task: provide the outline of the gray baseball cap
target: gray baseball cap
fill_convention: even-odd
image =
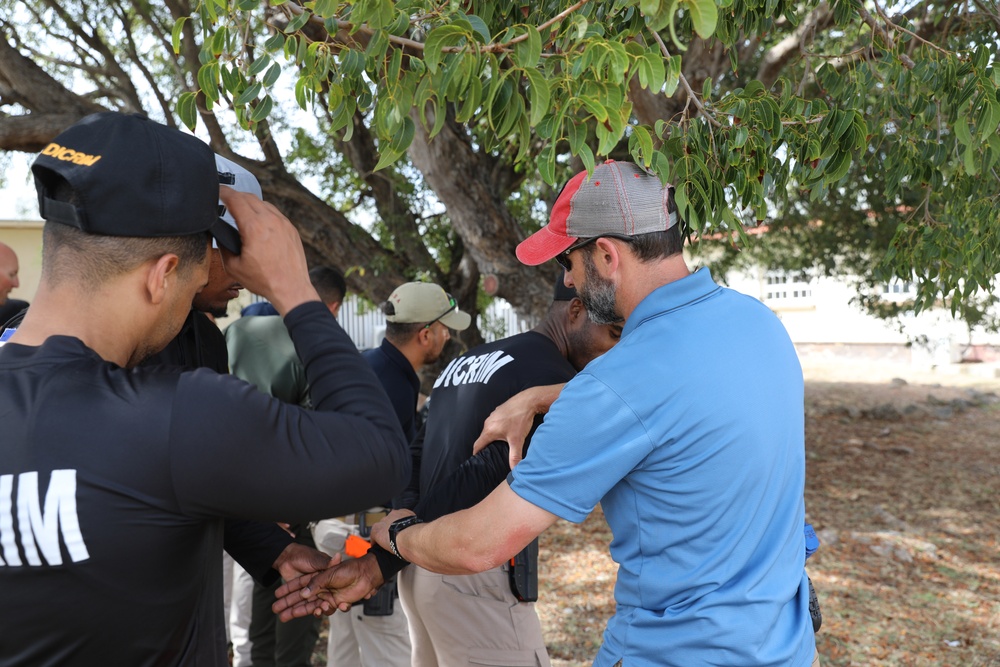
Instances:
[[[566,250],[580,238],[591,238],[606,235],[631,236],[669,229],[678,223],[677,212],[668,213],[668,204],[671,185],[663,185],[657,176],[632,163],[608,160],[595,168],[592,174],[582,171],[567,182],[553,206],[548,224],[519,244],[516,249],[517,258],[526,265],[537,265],[555,257]]]

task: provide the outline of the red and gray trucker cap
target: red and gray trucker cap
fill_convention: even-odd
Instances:
[[[666,230],[677,224],[678,216],[676,212],[668,213],[668,202],[671,186],[662,184],[657,176],[632,163],[609,160],[595,168],[592,174],[582,171],[567,182],[553,206],[548,224],[519,244],[516,249],[517,259],[527,265],[538,265],[559,255],[579,239],[608,235],[630,236]]]

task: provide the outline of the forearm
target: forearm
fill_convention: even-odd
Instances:
[[[471,574],[494,568],[510,559],[556,520],[556,516],[518,497],[504,482],[481,502],[472,508],[447,515],[429,523],[418,524],[397,533],[396,546],[403,558],[428,570],[444,574]]]
[[[278,573],[272,566],[276,559],[293,540],[291,536],[274,523],[245,520],[231,519],[225,521],[224,532],[224,549],[234,559],[258,582],[268,585],[277,579]]]
[[[545,414],[559,396],[566,383],[532,387],[519,393],[515,398],[520,400],[525,410],[535,414]]]

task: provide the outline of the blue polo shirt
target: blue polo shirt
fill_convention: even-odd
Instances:
[[[804,568],[804,441],[803,378],[794,348],[780,321],[761,302],[715,284],[706,268],[648,294],[629,317],[618,345],[590,364],[567,385],[534,436],[529,453],[508,478],[515,494],[569,521],[582,522],[599,501],[614,535],[610,553],[620,567],[615,588],[616,614],[609,622],[594,666],[609,667],[622,658],[626,666],[808,666],[815,651]]]
[[[369,364],[385,390],[390,400],[408,442],[412,441],[416,433],[416,414],[417,402],[420,386],[420,379],[407,358],[387,339],[383,339],[380,347],[363,351],[362,355]]]

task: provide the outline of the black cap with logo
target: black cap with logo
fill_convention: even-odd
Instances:
[[[219,217],[219,176],[213,151],[200,139],[137,115],[103,112],[88,116],[59,134],[38,156],[32,166],[41,215],[45,220],[73,226],[89,234],[140,237],[181,236],[206,232],[212,235],[222,247],[235,253],[241,251],[239,232]],[[58,179],[65,180],[74,193],[74,203],[58,201],[51,196]]]

